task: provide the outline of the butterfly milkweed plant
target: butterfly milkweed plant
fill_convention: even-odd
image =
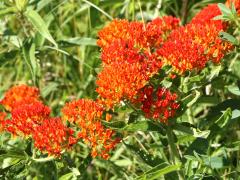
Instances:
[[[240,176],[240,0],[88,0],[0,0],[0,179],[7,180],[117,180],[199,180],[237,180]]]

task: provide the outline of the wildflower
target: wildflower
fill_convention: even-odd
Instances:
[[[154,19],[146,24],[146,31],[144,35],[146,38],[148,43],[151,48],[157,48],[161,46],[162,44],[167,38],[170,32],[180,26],[179,25],[180,20],[177,18],[170,16],[164,16],[161,18],[157,17],[159,18]]]
[[[15,135],[24,136],[30,136],[35,130],[37,126],[41,125],[44,119],[48,118],[50,114],[50,108],[44,105],[40,102],[34,102],[31,104],[24,104],[13,109],[11,113],[12,114],[12,118],[5,122],[5,129],[11,133]]]
[[[35,131],[33,133],[34,146],[42,152],[46,152],[50,155],[52,155],[59,156],[63,150],[69,147],[69,145],[72,145],[77,142],[75,138],[73,137],[73,133],[72,129],[69,128],[64,125],[61,119],[62,118],[48,118],[44,120],[43,121],[41,125],[36,127]]]
[[[208,24],[214,24],[217,28],[219,30],[223,30],[227,28],[226,23],[225,23],[221,20],[214,20],[213,18],[219,15],[221,15],[221,12],[217,4],[211,4],[201,10],[195,17],[194,16],[190,23],[195,24],[203,24],[201,25]]]
[[[203,69],[208,61],[211,61],[215,63],[219,63],[226,53],[232,49],[232,45],[228,42],[222,40],[218,37],[219,29],[213,24],[191,24],[191,23],[187,25],[179,28],[173,31],[169,36],[168,40],[164,43],[162,47],[157,50],[158,55],[163,57],[164,63],[171,65],[175,71],[181,74],[187,71],[195,70],[199,70]]]
[[[5,120],[7,116],[7,113],[3,112],[0,112],[0,132],[4,130],[4,125],[5,127],[4,123],[5,125]]]
[[[99,39],[97,42],[98,46],[99,46],[102,48],[104,48],[108,46],[113,41],[117,39],[127,39],[127,38],[129,35],[128,26],[129,28],[129,22],[126,20],[120,20],[116,19],[114,20],[100,31],[98,33]]]
[[[114,20],[100,31],[98,32],[99,39],[96,43],[103,49],[107,47],[112,43],[119,40],[123,40],[127,42],[129,41],[133,42],[134,46],[140,49],[145,49],[149,48],[158,47],[163,41],[166,38],[170,31],[174,29],[179,26],[179,19],[175,18],[171,16],[165,16],[161,18],[157,18],[151,21],[145,25],[144,23],[135,21],[131,22],[130,22],[126,20],[120,20],[116,19]]]
[[[152,118],[156,120],[158,120],[164,123],[167,123],[168,119],[174,117],[176,113],[176,111],[180,106],[177,100],[178,97],[176,93],[171,93],[168,89],[160,87],[159,87],[155,92],[153,87],[151,86],[145,86],[138,94],[135,99],[133,103],[136,105],[140,105],[141,108],[147,118]]]
[[[28,104],[39,101],[40,97],[39,91],[36,87],[32,87],[25,85],[16,85],[18,86],[14,86],[11,88],[6,92],[4,97],[0,102],[5,108],[6,110],[11,111],[16,107],[18,107],[20,103],[21,104]]]
[[[76,124],[79,129],[78,136],[78,138],[83,140],[91,149],[91,153],[92,157],[94,157],[98,156],[107,159],[109,156],[109,151],[114,148],[119,141],[121,141],[117,138],[114,138],[115,133],[113,130],[105,128],[102,124],[101,122],[104,110],[101,105],[100,106],[97,102],[90,100],[82,99],[80,100],[79,100],[68,103],[63,107],[62,112],[64,116],[64,118],[70,121],[71,122]],[[109,120],[110,116],[106,115],[106,120]]]
[[[131,100],[135,96],[139,89],[143,88],[151,77],[158,72],[161,66],[161,61],[157,60],[155,55],[149,55],[148,60],[146,57],[143,61],[131,63],[127,62],[117,62],[117,61],[105,66],[103,70],[98,74],[98,78],[96,82],[98,86],[96,90],[100,96],[100,100],[106,107],[111,108],[115,105],[119,104],[123,100]]]

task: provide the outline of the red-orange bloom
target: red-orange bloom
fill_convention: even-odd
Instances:
[[[193,18],[191,22],[193,24],[210,24],[215,24],[218,30],[221,30],[226,29],[226,23],[225,23],[221,20],[213,20],[213,18],[219,15],[221,15],[221,12],[217,4],[211,4],[204,8],[194,17]]]
[[[40,96],[38,88],[25,85],[16,85],[18,86],[14,86],[11,88],[6,92],[4,97],[0,102],[5,108],[6,110],[11,111],[16,107],[18,107],[20,103],[21,104],[31,104],[31,103],[39,101]]]
[[[36,127],[35,131],[33,133],[34,146],[38,149],[43,152],[47,152],[50,155],[54,155],[59,156],[63,150],[76,143],[77,142],[75,138],[73,136],[73,130],[65,126],[62,121],[61,118],[48,118],[43,121],[41,125]]]
[[[114,41],[118,39],[127,39],[129,35],[129,22],[126,20],[120,20],[116,19],[114,20],[100,31],[98,33],[99,39],[97,42],[98,46],[99,46],[102,48],[106,47]]]
[[[174,117],[177,109],[179,109],[180,105],[177,101],[177,97],[178,97],[176,93],[172,93],[167,89],[159,87],[155,92],[152,86],[145,86],[138,94],[136,99],[135,99],[133,103],[140,106],[142,110],[147,118],[152,118],[158,120],[159,120],[164,123],[167,123],[168,119]]]
[[[80,130],[78,134],[78,139],[83,139],[84,142],[89,145],[91,149],[91,153],[93,157],[99,156],[106,159],[109,157],[109,151],[114,148],[119,141],[118,137],[117,139],[113,138],[115,134],[114,130],[108,129],[107,129],[102,125],[101,121],[103,113],[104,108],[103,110],[102,106],[92,100],[88,100],[83,99],[75,101],[66,104],[62,110],[65,119],[69,120],[71,122],[76,123]],[[107,116],[106,119],[109,120],[109,116]]]
[[[148,45],[152,48],[157,48],[161,46],[162,44],[167,38],[170,32],[178,27],[179,27],[180,20],[177,18],[170,16],[164,16],[161,18],[157,17],[159,18],[154,19],[148,23],[146,25],[146,30],[144,36],[146,36],[147,41]]]
[[[137,93],[140,89],[144,87],[150,78],[156,73],[157,73],[161,66],[161,62],[156,59],[155,55],[149,55],[149,57],[145,57],[143,61],[131,63],[127,62],[128,61],[122,62],[117,62],[117,61],[105,66],[104,67],[103,71],[98,74],[98,78],[96,82],[98,86],[96,90],[100,96],[100,100],[106,107],[111,108],[115,105],[119,104],[123,100],[131,100]]]
[[[14,108],[11,113],[12,114],[12,118],[11,119],[6,121],[5,126],[5,130],[15,135],[20,135],[27,136],[32,134],[36,128],[37,126],[41,125],[42,121],[47,118],[48,118],[50,114],[50,108],[44,105],[40,102],[34,102],[31,104],[24,104],[20,106]]]
[[[204,24],[206,25],[198,24],[190,24],[179,28],[175,30],[170,34],[168,39],[161,48],[157,51],[159,55],[163,57],[164,62],[171,65],[177,72],[182,73],[188,70],[199,70],[203,69],[208,61],[211,61],[215,63],[219,63],[226,53],[232,49],[232,45],[227,42],[222,40],[218,37],[219,33],[219,29],[213,24]]]
[[[0,132],[4,130],[5,124],[5,120],[7,116],[8,115],[4,112],[0,112]]]
[[[141,49],[144,48],[142,49],[157,47],[160,45],[169,33],[172,30],[179,26],[179,19],[175,18],[171,16],[163,16],[165,17],[155,19],[145,25],[141,22],[137,22],[137,21],[130,22],[126,20],[120,20],[116,19],[114,20],[100,31],[98,32],[99,39],[96,43],[103,49],[107,47],[112,43],[117,40],[123,40],[127,42],[130,41],[137,47]]]

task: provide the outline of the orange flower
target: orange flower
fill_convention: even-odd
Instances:
[[[226,53],[232,49],[232,45],[229,43],[218,38],[219,30],[215,25],[216,24],[189,24],[183,27],[181,27],[173,31],[169,36],[168,40],[163,44],[162,48],[157,50],[159,56],[162,56],[165,63],[170,65],[177,71],[175,72],[183,73],[189,70],[199,70],[203,69],[208,61],[211,61],[215,63],[219,63]]]
[[[161,46],[162,44],[167,38],[170,32],[178,27],[179,27],[180,20],[177,18],[170,16],[164,16],[161,18],[157,17],[159,18],[154,19],[148,23],[146,25],[146,30],[144,36],[146,36],[147,42],[150,48],[157,48]]]
[[[11,111],[16,107],[18,107],[20,103],[21,104],[28,104],[39,101],[40,100],[40,96],[39,91],[36,87],[32,87],[25,85],[16,85],[18,86],[14,86],[8,90],[5,94],[4,98],[0,102],[5,108],[6,110]]]
[[[215,24],[218,30],[223,30],[227,28],[226,23],[225,23],[221,20],[213,20],[213,18],[219,15],[221,15],[221,12],[217,4],[211,4],[204,8],[194,17],[190,23],[195,24],[204,24]]]
[[[5,122],[5,130],[15,135],[17,135],[22,136],[20,135],[27,136],[32,135],[32,134],[37,126],[41,125],[42,121],[50,116],[50,109],[46,106],[44,105],[40,102],[35,102],[31,104],[24,104],[20,106],[14,108],[11,113],[12,114],[12,118]]]
[[[97,43],[102,49],[106,48],[112,43],[119,40],[123,40],[127,42],[129,41],[133,42],[134,46],[135,46],[140,49],[145,49],[149,48],[158,47],[163,41],[166,38],[170,31],[174,29],[179,26],[179,19],[175,18],[171,16],[165,16],[161,18],[157,18],[146,24],[146,27],[142,22],[138,22],[136,21],[130,22],[126,20],[120,20],[116,19],[114,20],[100,31],[98,32],[99,39]]]
[[[117,39],[127,39],[129,35],[128,26],[129,28],[129,22],[126,20],[120,20],[116,19],[114,20],[100,31],[98,33],[99,39],[97,42],[98,46],[99,46],[102,48],[104,48],[108,46],[113,41]]]
[[[158,120],[159,120],[164,123],[167,123],[168,119],[174,117],[177,109],[181,106],[177,103],[177,94],[173,93],[172,93],[167,89],[159,87],[155,92],[153,86],[145,86],[138,94],[134,100],[133,103],[136,105],[140,106],[142,110],[147,118],[152,118]]]
[[[0,112],[0,132],[4,130],[5,124],[5,120],[7,116],[8,115],[4,112]]]
[[[157,60],[155,55],[149,55],[149,57],[145,57],[144,61],[130,63],[126,61],[124,62],[117,62],[117,61],[105,66],[103,70],[98,74],[98,78],[96,82],[98,86],[96,90],[100,96],[100,102],[106,106],[107,108],[111,108],[115,105],[119,104],[123,100],[130,100],[136,95],[138,91],[145,86],[148,81],[153,75],[157,73],[161,66],[161,61]]]
[[[47,152],[50,155],[54,155],[59,156],[63,150],[76,143],[77,142],[76,138],[73,137],[73,130],[65,126],[62,121],[61,118],[50,118],[43,120],[43,121],[41,125],[36,127],[35,131],[33,133],[34,146],[43,152]]]
[[[102,106],[95,102],[91,100],[88,100],[83,99],[79,100],[68,103],[63,107],[62,112],[64,116],[64,118],[68,120],[73,123],[76,123],[78,127],[80,130],[78,134],[78,138],[83,140],[86,144],[88,144],[91,149],[91,153],[93,157],[99,156],[106,159],[109,157],[109,151],[115,147],[116,145],[120,140],[118,138],[114,138],[112,137],[116,134],[113,130],[109,129],[107,129],[102,125],[101,121],[104,109],[103,110]],[[109,116],[107,114],[106,120],[109,120]]]

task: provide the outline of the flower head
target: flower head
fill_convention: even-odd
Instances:
[[[126,61],[124,62],[114,62],[108,65],[104,66],[103,71],[98,74],[98,78],[96,82],[98,86],[96,90],[100,96],[100,100],[106,107],[111,108],[115,105],[119,104],[123,100],[130,100],[136,95],[138,91],[145,86],[148,81],[153,75],[157,73],[161,66],[161,61],[157,60],[155,55],[151,54],[142,61],[130,63]]]
[[[77,142],[75,137],[74,139],[73,134],[73,130],[65,126],[62,121],[61,118],[50,118],[43,120],[43,121],[41,125],[36,127],[35,131],[33,133],[34,146],[42,152],[46,152],[50,155],[54,155],[59,156],[63,150],[67,148],[71,145]]]
[[[157,50],[158,54],[163,57],[163,61],[167,64],[171,65],[177,72],[182,73],[186,72],[188,70],[199,70],[203,69],[208,61],[211,61],[215,63],[219,63],[226,53],[230,51],[232,47],[231,43],[221,40],[218,36],[219,32],[220,32],[218,28],[213,24],[191,24],[191,23],[187,25],[179,28],[173,31],[169,36],[168,40],[164,43],[162,47]]]
[[[214,24],[217,28],[217,29],[221,30],[226,29],[226,23],[225,23],[221,20],[214,20],[213,18],[219,15],[221,15],[221,12],[217,4],[211,4],[201,10],[195,17],[194,16],[190,23],[195,24]]]
[[[11,111],[16,107],[17,107],[21,104],[31,104],[31,103],[39,101],[40,97],[39,91],[38,88],[25,85],[16,85],[18,86],[14,86],[11,88],[6,92],[4,97],[0,102],[5,108],[6,110]]]
[[[168,89],[159,87],[155,92],[153,87],[151,86],[145,86],[138,94],[135,99],[133,103],[136,105],[139,105],[147,118],[152,118],[160,121],[164,123],[167,123],[168,119],[174,117],[177,109],[179,109],[180,106],[177,100],[178,97],[176,93],[171,93]]]
[[[109,157],[109,151],[114,148],[119,141],[119,139],[118,138],[114,138],[115,133],[113,130],[105,128],[102,124],[101,121],[103,113],[103,109],[101,105],[94,101],[85,99],[81,99],[81,100],[74,101],[66,104],[62,110],[65,119],[69,120],[70,122],[75,123],[79,129],[78,136],[78,138],[83,140],[91,149],[91,153],[93,157],[99,156],[106,159]],[[109,116],[105,117],[108,121]]]
[[[5,122],[5,130],[15,135],[20,135],[27,136],[32,135],[32,134],[35,130],[37,126],[41,125],[44,119],[48,118],[50,114],[50,108],[44,105],[40,102],[34,102],[31,104],[24,104],[13,109],[11,113],[12,114],[12,118]]]
[[[152,48],[160,46],[171,30],[172,30],[179,26],[179,19],[175,18],[171,16],[165,16],[161,18],[157,18],[151,21],[145,25],[144,23],[135,21],[131,22],[130,22],[126,20],[120,20],[116,19],[114,20],[100,31],[98,32],[99,39],[96,43],[103,49],[107,47],[114,42],[119,40],[123,40],[127,42],[128,43],[129,41],[133,43],[134,47],[136,47],[140,49],[145,49]]]
[[[7,117],[7,113],[3,112],[0,112],[0,132],[4,130],[6,117]]]

